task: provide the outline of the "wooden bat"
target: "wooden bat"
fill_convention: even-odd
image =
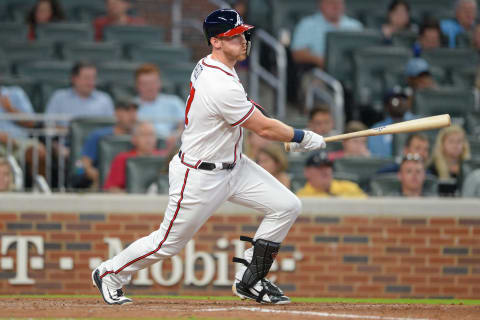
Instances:
[[[389,125],[355,132],[331,136],[325,138],[325,142],[331,142],[354,138],[372,136],[388,134],[403,133],[409,132],[429,130],[441,128],[449,126],[451,123],[450,115],[446,114],[434,116],[396,123]],[[286,152],[290,152],[290,143],[285,142],[284,144]]]

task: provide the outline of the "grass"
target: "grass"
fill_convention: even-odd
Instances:
[[[371,298],[327,298],[305,297],[293,297],[291,302],[308,303],[346,303],[353,304],[357,303],[380,304],[428,304],[449,305],[453,304],[462,305],[480,305],[480,300],[456,299],[393,299]],[[151,295],[133,295],[132,297],[137,298],[160,299],[181,299],[200,300],[223,301],[231,301],[240,300],[236,297],[230,296],[173,296]],[[45,298],[49,299],[62,298],[98,298],[98,295],[0,295],[0,299],[11,298]]]

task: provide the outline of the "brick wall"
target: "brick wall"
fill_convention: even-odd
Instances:
[[[299,218],[286,239],[278,258],[277,270],[270,273],[291,296],[397,297],[435,297],[480,298],[480,218],[430,217],[421,218],[344,215],[304,215]],[[157,228],[162,218],[162,214],[88,213],[50,213],[4,212],[0,209],[0,239],[2,243],[2,251],[0,269],[0,294],[25,293],[95,293],[91,286],[90,275],[92,265],[107,257],[112,246],[104,238],[118,239],[125,245]],[[166,280],[174,274],[171,261],[164,263],[160,273],[150,269],[145,278],[152,285],[130,285],[128,293],[143,294],[180,294],[221,295],[230,294],[230,287],[226,285],[213,285],[213,281],[218,278],[218,254],[228,253],[228,280],[233,279],[234,267],[231,261],[239,235],[253,235],[261,217],[253,214],[218,214],[210,218],[194,238],[194,251],[208,252],[215,265],[215,276],[205,287],[185,283],[185,271],[178,282],[171,286],[162,286],[157,283],[159,275]],[[28,276],[35,284],[14,285],[10,283],[18,271],[17,243],[12,243],[6,252],[3,243],[8,236],[20,236],[25,237],[40,236],[43,240],[43,253],[32,243],[28,244],[27,268]],[[204,262],[197,260],[194,266],[194,274],[199,280],[205,275]],[[61,266],[60,260],[73,262],[73,268],[69,270]],[[185,251],[180,256],[185,268]]]

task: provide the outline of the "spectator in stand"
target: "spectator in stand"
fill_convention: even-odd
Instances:
[[[97,189],[99,180],[98,161],[98,146],[101,139],[105,137],[112,136],[130,135],[137,120],[137,111],[138,107],[134,102],[118,101],[115,105],[115,114],[116,122],[115,126],[98,129],[89,134],[83,147],[81,160],[85,171],[85,176],[94,189]]]
[[[324,151],[314,153],[307,158],[304,174],[307,180],[307,182],[304,187],[297,192],[298,197],[340,197],[351,198],[355,197],[360,198],[365,198],[366,195],[357,184],[349,181],[337,180],[333,179],[333,162],[328,159],[328,154]]]
[[[386,24],[382,25],[381,30],[386,41],[391,42],[392,35],[397,32],[413,30],[410,19],[410,9],[409,5],[406,1],[402,0],[393,0],[390,4],[388,8],[388,19]]]
[[[331,31],[344,30],[362,30],[363,26],[360,22],[344,15],[345,9],[345,5],[344,0],[318,0],[319,11],[316,14],[303,18],[296,27],[293,36],[293,40],[291,46],[294,61],[299,64],[306,64],[315,66],[320,68],[324,68],[324,61],[326,46],[326,34]]]
[[[86,62],[77,62],[72,69],[71,74],[72,87],[65,89],[59,89],[54,92],[47,105],[46,114],[59,114],[70,115],[73,117],[113,116],[113,112],[114,108],[112,99],[108,94],[96,89],[97,70],[94,64]],[[60,127],[67,128],[68,121],[63,121],[58,124]]]
[[[320,135],[324,136],[328,136],[336,134],[336,131],[334,131],[334,121],[329,107],[325,105],[318,105],[312,109],[309,113],[308,129]]]
[[[290,178],[286,172],[285,172],[288,167],[288,160],[285,153],[284,148],[280,145],[272,143],[265,147],[260,150],[256,158],[256,162],[289,189],[290,189]]]
[[[415,117],[410,111],[409,92],[401,87],[395,87],[387,93],[384,98],[384,107],[387,114],[384,120],[373,125],[374,128],[389,125],[395,123],[414,119]],[[378,157],[392,157],[392,146],[393,138],[391,134],[386,135],[381,135],[368,137],[368,147],[372,155]]]
[[[110,25],[145,25],[144,19],[139,17],[133,17],[127,14],[129,9],[130,9],[131,5],[128,0],[105,0],[107,10],[107,14],[105,16],[99,17],[94,20],[93,24],[95,31],[95,39],[99,41],[103,40],[103,34],[104,28]]]
[[[256,159],[261,149],[268,146],[268,145],[272,143],[271,141],[263,138],[253,132],[247,130],[246,134],[245,149],[244,154],[248,156],[251,159]]]
[[[28,37],[29,40],[35,40],[36,36],[36,28],[38,25],[61,21],[65,19],[64,15],[63,10],[60,4],[57,0],[38,0],[35,4],[31,9],[28,14],[26,19],[29,26],[29,30]]]
[[[415,57],[420,57],[423,51],[433,49],[440,48],[442,45],[442,33],[438,21],[434,19],[430,18],[425,20],[420,27],[419,34],[416,42],[413,47],[413,52]]]
[[[14,183],[13,174],[9,163],[6,158],[2,157],[0,157],[0,192],[10,192],[14,190]]]
[[[160,71],[156,65],[152,64],[142,64],[136,71],[135,76],[138,95],[135,100],[139,107],[138,116],[140,120],[145,120],[152,121],[155,125],[157,137],[167,140],[167,149],[172,148],[183,131],[185,118],[185,103],[178,96],[169,94],[161,93],[162,83],[160,75]]]
[[[440,24],[441,29],[443,33],[448,39],[448,45],[451,49],[456,47],[456,38],[459,34],[472,31],[474,27],[477,13],[477,4],[476,0],[457,0],[455,3],[455,19],[450,19],[442,20]]]
[[[412,94],[418,90],[425,89],[433,89],[437,87],[437,85],[431,74],[429,65],[427,61],[422,58],[411,58],[407,63],[405,71],[405,74],[407,78],[407,85],[411,88]]]
[[[109,192],[115,193],[124,192],[126,185],[126,165],[127,159],[138,156],[157,156],[166,157],[169,153],[165,150],[156,150],[156,140],[155,129],[152,123],[148,122],[141,122],[136,124],[133,130],[132,142],[134,149],[130,151],[120,153],[115,157],[113,161],[105,183],[103,189]]]
[[[429,160],[429,142],[428,138],[425,134],[418,132],[408,135],[405,145],[403,149],[403,156],[410,154],[418,154],[422,158],[424,162],[424,166],[426,166]],[[397,173],[400,168],[400,163],[395,163],[385,167],[381,169],[377,172],[378,174],[389,173]]]
[[[480,169],[476,169],[469,173],[464,182],[462,188],[462,197],[479,198],[480,196]]]
[[[36,160],[34,158],[36,153],[38,157],[37,162],[38,174],[45,176],[46,169],[45,167],[46,151],[43,144],[30,138],[28,130],[35,127],[35,122],[27,120],[19,121],[5,119],[0,121],[0,155],[5,155],[11,152],[18,161],[22,163],[24,160],[27,164],[28,170],[32,171]],[[30,100],[22,88],[15,86],[0,86],[0,119],[2,115],[30,115],[34,113]]]
[[[329,159],[332,161],[345,157],[370,157],[371,155],[368,149],[367,144],[367,137],[361,137],[357,138],[347,139],[342,141],[343,150],[329,152]],[[345,134],[359,131],[369,129],[362,122],[353,120],[347,123],[345,130]]]
[[[427,194],[424,189],[424,183],[426,178],[425,163],[424,159],[418,154],[413,154],[407,153],[402,159],[399,170],[398,174],[398,178],[401,184],[401,189],[398,195],[404,197],[417,197],[432,196],[436,194]]]
[[[443,129],[438,133],[433,151],[432,157],[429,168],[430,172],[436,176],[441,180],[455,179],[455,183],[451,191],[454,194],[460,190],[462,175],[462,164],[464,160],[470,159],[470,147],[464,129],[457,125],[453,125]]]

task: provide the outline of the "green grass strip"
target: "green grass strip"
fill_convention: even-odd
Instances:
[[[293,297],[292,302],[309,303],[349,303],[353,304],[358,303],[393,304],[440,304],[449,305],[453,304],[460,305],[480,305],[480,300],[456,299],[393,299],[371,298],[327,298],[305,297]],[[205,300],[218,301],[236,301],[240,299],[233,296],[180,296],[148,295],[132,295],[132,298],[165,299]],[[98,298],[100,295],[0,295],[0,299],[17,298],[55,299],[56,298]]]

